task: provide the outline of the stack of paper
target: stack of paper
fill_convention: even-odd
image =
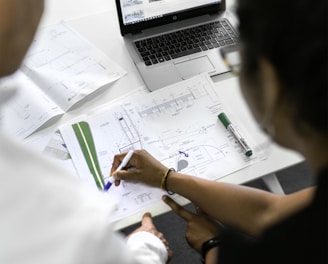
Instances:
[[[6,132],[19,138],[24,139],[45,123],[54,117],[63,114],[78,102],[100,88],[110,84],[127,74],[122,68],[112,61],[84,38],[64,23],[60,23],[43,29],[38,33],[27,56],[20,69],[16,74],[0,81],[0,85],[13,87],[17,89],[16,96],[1,109],[1,114],[0,118]]]

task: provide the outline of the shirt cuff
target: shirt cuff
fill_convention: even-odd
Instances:
[[[166,247],[160,239],[152,233],[144,231],[139,231],[129,236],[127,241],[127,245],[132,252],[135,259],[140,263],[167,263],[168,255]]]

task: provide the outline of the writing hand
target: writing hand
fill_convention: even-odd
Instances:
[[[111,170],[111,175],[113,175],[115,179],[115,185],[119,185],[120,180],[128,180],[141,182],[154,187],[160,187],[161,180],[168,168],[162,164],[152,156],[145,150],[135,150],[130,160],[124,168],[128,170],[124,170],[116,171],[116,170],[126,154],[126,153],[119,154],[115,155]]]

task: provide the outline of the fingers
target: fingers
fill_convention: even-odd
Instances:
[[[175,213],[186,221],[188,221],[187,222],[191,220],[194,214],[185,209],[174,201],[169,197],[165,195],[162,198],[163,200]]]
[[[147,212],[143,215],[142,219],[141,224],[142,227],[155,235],[163,242],[165,246],[168,246],[168,243],[163,234],[164,233],[162,233],[158,231],[153,223],[151,214],[148,212]]]
[[[145,159],[147,156],[149,160],[149,157],[154,158],[149,155],[146,150],[141,149],[143,150],[134,150],[132,156],[128,156],[131,158],[127,160],[126,166],[122,167],[124,168],[127,169],[131,168],[136,167],[140,160]],[[123,152],[125,153],[116,154],[114,157],[111,170],[111,174],[114,173],[123,161],[126,156],[129,152]]]
[[[121,153],[123,154],[118,154],[114,156],[114,159],[112,165],[110,174],[113,175],[114,171],[116,171],[116,169],[122,161],[124,157],[127,154],[125,153]]]
[[[117,187],[120,183],[120,180],[134,181],[141,182],[147,185],[155,187],[159,187],[163,176],[167,170],[167,168],[157,160],[153,157],[145,150],[134,150],[133,154],[129,161],[122,169],[117,169],[122,167],[123,161],[125,157],[130,157],[124,153],[115,155],[112,166],[111,170],[111,174],[114,178],[116,180],[115,184]]]
[[[127,154],[127,152],[123,153],[117,154],[114,156],[114,158],[111,169],[111,175],[115,172],[120,165]],[[127,165],[124,167],[128,167],[129,166]],[[128,165],[129,164],[130,161],[128,161]]]
[[[148,212],[146,212],[143,216],[142,218],[141,225],[145,227],[150,227],[154,226],[152,219],[152,217],[150,213]]]
[[[132,181],[136,180],[140,180],[140,178],[138,178],[139,173],[140,174],[139,170],[135,169],[130,169],[132,170],[124,170],[116,171],[111,175],[115,178],[114,179],[118,181],[123,180]]]
[[[115,181],[115,186],[119,186],[121,178],[122,179],[133,180],[132,176],[134,175],[132,173],[127,176],[123,174],[122,176],[121,173],[121,172],[125,172],[121,170],[117,170],[127,153],[122,153],[114,156],[114,158],[111,169],[110,175],[111,175],[114,177]],[[123,168],[131,167],[131,159],[126,166]]]

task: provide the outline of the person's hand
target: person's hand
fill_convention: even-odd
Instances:
[[[218,235],[220,230],[220,225],[213,219],[208,216],[202,212],[200,208],[196,206],[196,214],[193,213],[187,210],[178,204],[166,195],[165,194],[162,198],[165,203],[179,216],[187,222],[186,240],[190,246],[200,253],[201,253],[202,245],[204,242]]]
[[[165,246],[168,253],[168,263],[171,258],[172,258],[173,254],[171,249],[170,249],[168,241],[167,241],[162,233],[158,231],[153,223],[152,219],[151,214],[147,212],[147,213],[144,214],[141,222],[141,226],[128,235],[127,238],[133,234],[137,232],[143,231],[151,233],[158,237],[161,240]]]
[[[135,150],[131,158],[126,167],[123,168],[127,170],[116,171],[117,168],[122,161],[126,154],[126,153],[119,154],[115,155],[111,170],[111,175],[113,175],[115,179],[115,186],[119,185],[120,180],[128,180],[141,182],[154,187],[160,187],[161,180],[163,176],[168,169],[145,150]]]

